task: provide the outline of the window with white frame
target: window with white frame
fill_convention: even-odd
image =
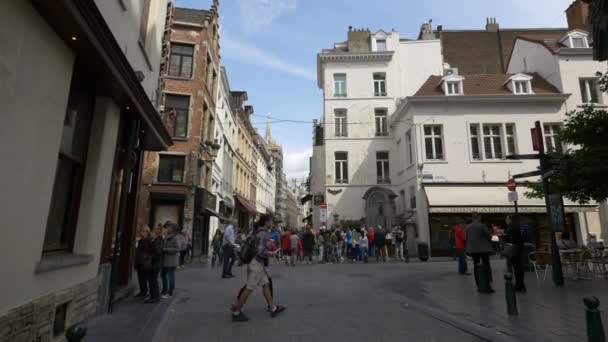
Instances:
[[[574,48],[587,48],[587,38],[585,37],[571,37],[571,47]]]
[[[389,161],[389,152],[385,151],[377,151],[376,154],[377,179],[377,184],[390,184]]]
[[[387,51],[387,46],[386,39],[377,39],[376,42],[377,51]]]
[[[335,123],[335,136],[338,137],[347,137],[347,110],[345,109],[337,109],[334,111]]]
[[[545,148],[546,152],[553,153],[557,152],[558,153],[562,153],[562,146],[561,142],[559,138],[559,134],[561,129],[561,123],[544,123],[543,126],[543,133],[545,141]]]
[[[387,96],[386,85],[386,73],[382,73],[378,72],[380,73],[373,73],[374,95],[375,96]]]
[[[413,164],[414,162],[413,151],[412,130],[410,129],[405,133],[406,149],[407,164],[408,166]]]
[[[446,83],[446,95],[460,95],[461,93],[461,82],[459,81],[449,81],[447,82]]]
[[[481,160],[483,159],[480,145],[479,124],[471,124],[470,127],[470,135],[471,147],[472,159],[475,160]]]
[[[597,78],[580,78],[579,82],[581,93],[583,103],[596,103],[594,104],[600,103],[599,100],[600,96],[599,95],[599,89],[598,82]]]
[[[334,152],[335,162],[335,184],[348,184],[348,152]]]
[[[505,124],[505,130],[506,150],[506,154],[509,155],[513,155],[517,154],[515,124],[509,123],[510,124]]]
[[[442,131],[442,125],[424,125],[424,136],[425,156],[426,160],[444,160],[444,153]]]
[[[387,110],[385,109],[375,109],[375,135],[378,136],[388,136],[388,131]]]
[[[347,96],[346,87],[346,74],[340,73],[342,74],[334,74],[334,97],[345,97]]]
[[[501,125],[497,124],[483,124],[482,127],[483,140],[484,152],[485,159],[503,159],[503,148],[501,132]]]
[[[530,94],[530,81],[528,80],[514,80],[513,83],[513,90],[514,94]]]

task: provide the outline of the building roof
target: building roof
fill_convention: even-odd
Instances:
[[[471,74],[498,74],[506,71],[508,61],[516,39],[519,36],[542,41],[547,40],[557,41],[565,35],[569,31],[565,28],[555,29],[543,28],[538,29],[502,29],[497,32],[493,32],[481,30],[438,31],[436,34],[441,40],[442,50],[444,57],[444,61],[454,67],[459,69],[459,73],[464,75]]]
[[[202,25],[206,19],[210,14],[209,10],[196,9],[184,8],[176,7],[174,13],[174,20],[180,22],[184,22]]]
[[[513,95],[513,92],[505,85],[513,74],[473,74],[473,75],[464,75],[463,86],[464,95]],[[414,96],[418,97],[427,96],[445,96],[441,86],[443,77],[441,76],[430,76]],[[531,82],[533,94],[559,94],[560,92],[552,85],[535,72],[528,74],[533,77]]]

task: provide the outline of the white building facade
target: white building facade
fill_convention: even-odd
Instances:
[[[231,99],[230,86],[227,73],[226,68],[222,65],[220,73],[216,97],[216,110],[217,120],[215,120],[215,141],[220,147],[213,166],[212,193],[217,196],[217,204],[216,211],[218,215],[210,218],[210,230],[209,235],[210,243],[217,230],[223,228],[220,220],[226,220],[232,217],[235,204],[234,199],[233,177],[234,163],[234,152],[237,145],[236,124],[237,121],[231,107]],[[210,248],[209,253],[212,252]]]
[[[544,77],[553,85],[562,92],[571,94],[565,104],[564,110],[568,112],[581,109],[583,104],[589,104],[603,108],[608,104],[608,95],[599,89],[597,72],[605,72],[606,68],[605,62],[594,61],[589,33],[582,30],[572,30],[560,39],[552,41],[542,40],[543,41],[520,37],[516,40],[508,67],[508,72],[535,72]],[[595,234],[597,238],[608,241],[608,206],[605,202],[600,205],[601,232],[592,230],[582,232],[582,241],[586,241],[589,234]]]
[[[472,213],[481,214],[484,222],[504,227],[514,213],[513,204],[509,202],[505,183],[513,175],[537,170],[539,160],[506,160],[507,155],[534,153],[529,131],[538,120],[544,128],[544,138],[548,148],[554,150],[561,147],[554,130],[565,120],[566,104],[570,96],[561,92],[537,74],[495,75],[431,76],[416,94],[402,101],[390,123],[397,143],[397,181],[400,185],[397,207],[408,228],[408,237],[414,237],[416,241],[430,245],[432,256],[452,255],[451,228],[458,223],[465,223]],[[528,199],[523,195],[528,189],[524,186],[519,187],[519,203],[520,221],[528,239],[541,248],[550,245],[550,230],[543,199]],[[599,225],[597,205],[581,205],[566,201],[566,230],[577,236],[578,241],[585,240],[583,232],[597,229]]]
[[[324,114],[313,151],[311,189],[313,197],[313,225],[317,227],[324,224],[330,226],[337,223],[360,222],[363,218],[366,224],[388,226],[395,223],[395,209],[391,204],[395,194],[394,171],[389,162],[395,152],[394,140],[388,128],[389,115],[396,109],[396,99],[412,94],[419,88],[429,75],[442,73],[441,47],[438,40],[413,41],[401,40],[397,32],[354,30],[350,28],[348,34],[348,42],[335,44],[334,49],[324,50],[317,55],[318,85],[324,92]],[[327,212],[323,213],[325,205]]]
[[[257,161],[256,188],[256,209],[259,214],[267,214],[274,215],[276,202],[276,176],[275,176],[273,159],[266,143],[266,140],[259,135],[254,136],[254,153]]]

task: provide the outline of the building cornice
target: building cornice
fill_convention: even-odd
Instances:
[[[352,52],[348,52],[328,51],[324,52],[318,53],[317,58],[317,77],[318,87],[322,89],[323,87],[323,76],[322,69],[323,71],[322,63],[347,63],[370,62],[387,62],[391,61],[395,51],[365,52],[356,53]]]
[[[592,57],[593,55],[593,49],[591,48],[560,48],[558,52],[559,56],[587,56]]]
[[[319,60],[322,62],[362,62],[377,61],[381,62],[390,61],[394,55],[394,51],[383,51],[379,52],[363,52],[359,53],[347,52],[327,52],[319,53]]]

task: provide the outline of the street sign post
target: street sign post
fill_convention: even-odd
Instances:
[[[327,222],[327,204],[324,203],[319,206],[320,210],[320,221],[322,225],[325,225]]]
[[[536,127],[531,129],[531,134],[533,146],[533,150],[542,153],[544,152],[544,144],[542,135],[542,131],[540,127]]]
[[[508,193],[508,201],[516,204],[518,200],[518,193],[515,191],[511,191],[509,192]]]

